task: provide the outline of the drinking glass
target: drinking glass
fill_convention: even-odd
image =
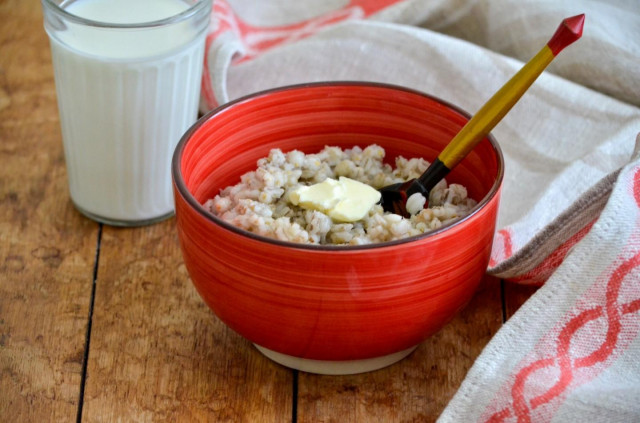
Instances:
[[[78,210],[93,220],[116,226],[137,226],[155,222],[173,215],[170,163],[173,151],[181,136],[197,118],[205,41],[212,5],[212,0],[42,0],[45,30],[49,36],[69,187],[71,200]]]

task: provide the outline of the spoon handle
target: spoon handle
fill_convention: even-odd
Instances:
[[[484,138],[506,114],[520,98],[560,51],[581,37],[586,15],[583,14],[564,19],[553,36],[543,48],[501,88],[492,97],[467,123],[449,143],[430,167],[418,180],[423,186],[428,191],[438,182],[470,152],[480,140]]]

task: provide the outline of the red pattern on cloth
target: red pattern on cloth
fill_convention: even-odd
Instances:
[[[500,262],[505,260],[509,258],[513,255],[513,249],[512,234],[510,228],[503,228],[497,232],[494,241],[494,248],[490,259],[489,266],[492,267],[496,266]]]
[[[540,264],[530,271],[518,277],[510,278],[509,281],[518,283],[523,285],[540,286],[550,277],[561,264],[566,256],[576,244],[584,238],[590,230],[597,219],[595,219],[587,225],[568,240],[561,245],[552,253],[543,260]]]
[[[205,66],[202,83],[202,95],[210,109],[218,106],[207,70],[208,54],[213,42],[226,32],[231,32],[241,43],[244,51],[241,57],[234,58],[236,63],[249,60],[275,47],[296,41],[314,34],[324,28],[347,20],[362,19],[403,0],[351,0],[343,7],[309,19],[287,25],[271,26],[254,26],[244,21],[232,8],[226,0],[216,0],[213,5],[212,22],[216,25],[206,38],[205,57]]]
[[[637,220],[633,236],[633,241],[615,260],[611,270],[600,277],[594,285],[561,320],[561,324],[536,346],[527,359],[523,360],[509,386],[502,387],[501,391],[510,395],[496,395],[494,402],[489,408],[495,410],[482,419],[487,422],[519,422],[548,421],[566,397],[566,391],[572,390],[594,378],[611,364],[613,356],[622,354],[640,330],[640,320],[634,313],[640,312],[640,298],[628,298],[638,294],[637,289],[628,289],[622,292],[625,286],[632,288],[639,282],[630,274],[640,267],[640,220]],[[632,195],[640,210],[640,166],[633,172]],[[594,339],[601,343],[593,349]],[[540,388],[545,388],[545,382],[551,385],[541,392]],[[598,338],[584,339],[593,336],[596,331]]]

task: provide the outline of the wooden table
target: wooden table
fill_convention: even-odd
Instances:
[[[232,422],[381,422],[434,421],[454,394],[477,355],[505,321],[534,291],[487,277],[467,309],[402,362],[375,372],[350,376],[322,376],[289,370],[266,359],[247,341],[224,326],[202,302],[189,280],[178,246],[174,219],[143,228],[119,229],[94,223],[76,212],[69,199],[49,45],[42,23],[41,6],[37,0],[3,0],[0,4],[0,260],[0,420],[4,422],[109,422],[113,421]]]

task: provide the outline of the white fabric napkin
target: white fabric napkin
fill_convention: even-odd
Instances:
[[[250,92],[297,83],[332,80],[367,80],[401,85],[429,93],[473,113],[547,42],[563,18],[586,13],[584,37],[561,53],[493,132],[505,154],[506,170],[496,236],[488,273],[519,283],[545,284],[507,323],[484,350],[440,420],[447,421],[580,421],[595,417],[597,421],[640,421],[640,336],[640,213],[640,159],[634,154],[640,119],[640,4],[636,1],[518,1],[374,0],[282,1],[216,0],[207,48],[201,105],[203,112]]]

